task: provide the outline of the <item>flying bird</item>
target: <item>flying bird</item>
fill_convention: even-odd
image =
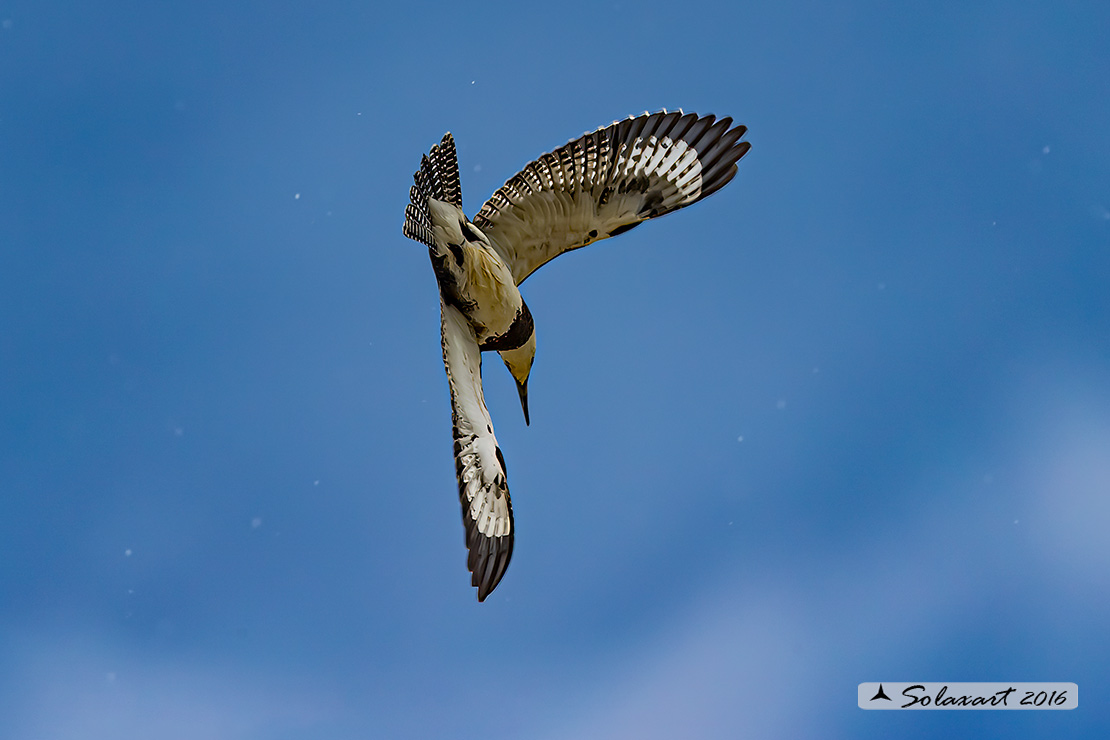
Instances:
[[[440,290],[442,352],[451,396],[455,463],[468,551],[468,566],[479,601],[484,601],[502,579],[512,555],[515,531],[505,464],[484,399],[481,372],[481,351],[497,351],[516,382],[525,421],[529,423],[527,384],[537,345],[533,317],[518,288],[535,270],[559,255],[630,230],[645,221],[688,206],[716,192],[734,178],[739,160],[751,146],[741,139],[747,128],[727,118],[663,111],[631,117],[589,133],[532,162],[498,189],[471,221],[463,212],[455,141],[449,132],[422,158],[405,214],[404,235],[426,245]]]

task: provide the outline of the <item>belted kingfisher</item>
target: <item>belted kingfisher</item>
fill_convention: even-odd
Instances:
[[[481,351],[497,350],[516,383],[526,424],[529,423],[527,385],[536,347],[534,320],[517,287],[531,274],[558,255],[628,231],[641,223],[699,201],[725,186],[737,173],[737,162],[751,147],[741,139],[747,127],[732,124],[732,119],[664,111],[624,119],[585,135],[532,162],[495,192],[471,221],[463,214],[457,154],[450,132],[422,158],[405,214],[404,235],[426,245],[439,286],[443,357],[451,395],[455,462],[468,551],[468,566],[482,602],[501,581],[511,558],[515,530],[504,462],[484,400],[481,373]]]

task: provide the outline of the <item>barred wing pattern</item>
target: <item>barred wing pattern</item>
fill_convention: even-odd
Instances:
[[[644,221],[671,212],[707,197],[728,183],[737,172],[737,162],[751,146],[739,140],[747,130],[743,125],[732,126],[732,119],[664,111],[628,118],[587,134],[534,161],[505,183],[483,206],[473,220],[511,268],[518,285],[541,266],[562,253],[629,230]]]
[[[441,300],[443,357],[451,394],[455,462],[468,552],[468,568],[472,574],[472,585],[478,588],[478,600],[483,601],[503,577],[511,558],[514,539],[514,525],[504,460],[494,435],[491,419],[484,401],[481,377],[481,356],[474,329],[464,314]]]

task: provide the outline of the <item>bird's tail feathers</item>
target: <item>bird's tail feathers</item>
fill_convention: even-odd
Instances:
[[[414,185],[410,191],[410,204],[406,207],[403,234],[430,247],[435,247],[428,201],[431,197],[462,208],[460,180],[456,150],[452,135],[448,131],[438,145],[432,147],[428,155],[422,157],[420,169],[414,174]]]

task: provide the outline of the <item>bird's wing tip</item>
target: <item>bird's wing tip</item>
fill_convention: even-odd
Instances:
[[[515,529],[504,461],[496,440],[482,390],[480,351],[472,325],[457,308],[441,301],[443,355],[452,400],[454,451],[459,494],[468,555],[467,566],[481,602],[494,589],[503,577],[511,558]]]

